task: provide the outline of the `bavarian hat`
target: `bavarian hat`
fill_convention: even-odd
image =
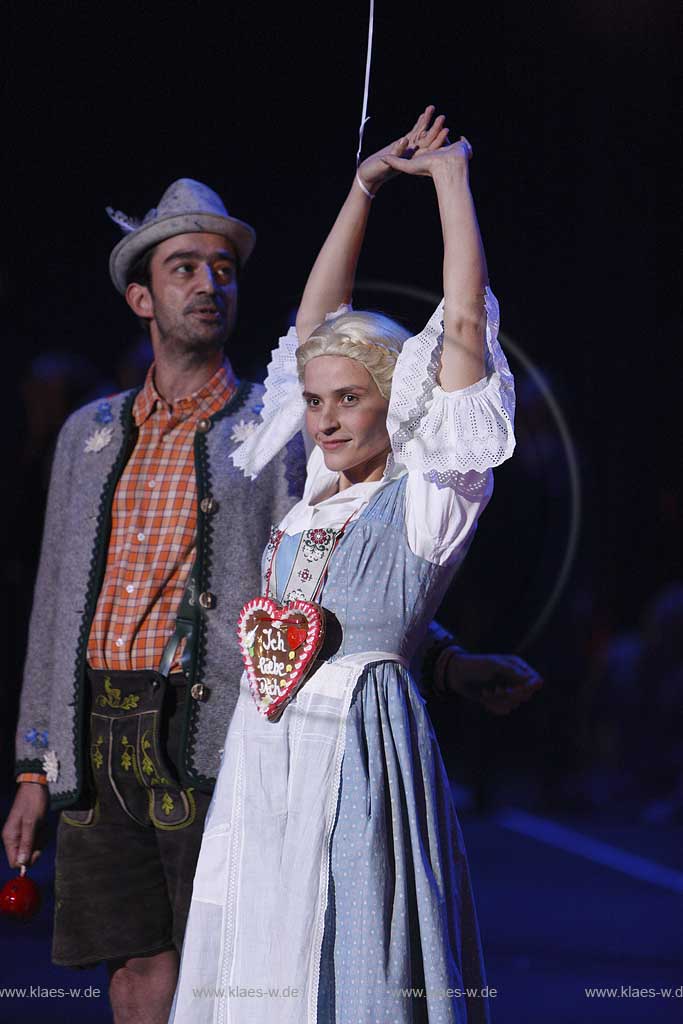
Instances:
[[[148,249],[167,239],[181,234],[195,232],[208,232],[222,235],[230,240],[236,248],[240,266],[245,264],[255,245],[256,234],[251,226],[229,215],[220,197],[206,185],[189,178],[182,178],[171,184],[163,195],[157,207],[150,209],[141,222],[107,206],[107,214],[126,233],[111,252],[109,263],[110,276],[119,293],[125,293],[128,272],[139,257]]]

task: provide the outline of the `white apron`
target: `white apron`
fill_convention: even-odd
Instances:
[[[178,985],[169,1021],[178,1024],[315,1024],[329,872],[329,853],[340,787],[347,717],[355,686],[366,666],[381,661],[405,662],[399,655],[383,652],[364,652],[323,664],[305,684],[276,724],[260,715],[251,696],[245,674],[241,679],[239,699],[229,728],[223,762],[206,822],[195,878]]]

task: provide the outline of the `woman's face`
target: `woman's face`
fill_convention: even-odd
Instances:
[[[340,489],[362,482],[381,479],[390,447],[386,424],[388,401],[384,399],[370,374],[360,362],[345,356],[323,355],[312,358],[306,365],[304,371],[304,398],[307,404],[306,425],[309,434],[322,451],[327,468],[340,473]]]

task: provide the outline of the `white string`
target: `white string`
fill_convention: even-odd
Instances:
[[[370,118],[367,115],[367,109],[372,52],[373,29],[374,23],[374,0],[370,0],[370,5],[368,35],[365,75],[363,104],[359,132],[359,143],[356,158],[356,166],[359,166],[363,140],[364,130],[367,122]]]

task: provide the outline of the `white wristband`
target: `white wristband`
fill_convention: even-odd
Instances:
[[[371,200],[374,198],[374,194],[369,191],[363,183],[357,172],[356,177],[356,181],[358,185],[364,194]]]

